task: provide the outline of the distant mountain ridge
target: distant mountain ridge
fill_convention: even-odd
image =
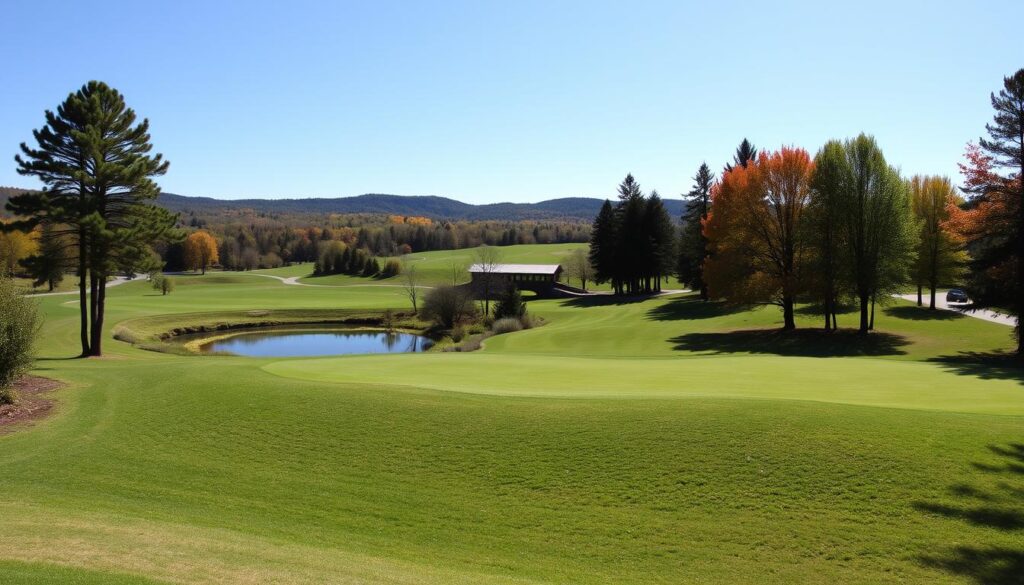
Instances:
[[[519,203],[507,202],[475,205],[440,196],[410,196],[383,194],[367,194],[349,197],[327,198],[257,199],[224,200],[207,197],[195,197],[162,192],[157,202],[170,210],[184,215],[249,210],[260,213],[271,214],[379,214],[426,217],[437,220],[476,220],[533,221],[556,220],[589,221],[596,216],[604,199],[581,197],[556,198],[535,203]],[[683,199],[664,199],[669,214],[676,218],[683,212]],[[0,213],[9,196],[27,190],[0,186]]]
[[[301,213],[330,214],[362,213],[428,217],[437,220],[497,220],[518,221],[567,220],[590,221],[596,216],[604,200],[596,198],[578,197],[559,198],[533,203],[519,203],[507,202],[475,205],[440,196],[411,196],[380,194],[367,194],[349,197],[329,198],[223,200],[205,197],[189,197],[164,192],[158,201],[172,211],[184,213],[250,209],[266,213]],[[683,200],[665,200],[666,209],[674,218],[683,212]]]

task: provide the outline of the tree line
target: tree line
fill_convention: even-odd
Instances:
[[[887,160],[873,137],[863,134],[851,139],[829,141],[813,155],[795,146],[761,153],[745,138],[719,179],[705,163],[698,169],[674,238],[658,219],[644,218],[641,192],[631,174],[619,187],[619,203],[607,202],[593,222],[589,255],[596,282],[611,282],[617,295],[658,290],[647,282],[664,273],[667,242],[674,242],[674,274],[706,300],[719,299],[738,304],[776,304],[782,309],[784,329],[795,328],[795,303],[805,302],[818,309],[825,329],[836,329],[841,308],[853,302],[858,310],[858,331],[872,331],[876,304],[909,287],[916,287],[919,306],[927,289],[929,307],[935,309],[937,288],[964,280],[974,303],[1024,309],[1024,189],[1024,69],[1005,79],[1001,90],[990,97],[996,116],[986,127],[987,138],[968,146],[963,171],[965,200],[949,178],[938,176],[903,177]],[[1024,356],[1018,324],[1018,354]]]

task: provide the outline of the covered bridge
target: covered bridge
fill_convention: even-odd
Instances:
[[[489,290],[491,296],[497,296],[506,290],[509,284],[513,284],[520,290],[527,290],[535,292],[540,296],[550,296],[562,272],[562,267],[557,264],[474,264],[469,269],[471,276],[471,286],[478,295],[483,295]]]

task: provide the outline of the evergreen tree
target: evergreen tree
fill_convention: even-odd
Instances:
[[[616,293],[621,292],[616,276],[614,263],[615,259],[615,246],[616,238],[615,211],[610,201],[606,199],[593,223],[589,252],[589,259],[594,271],[594,281],[598,283],[612,282]]]
[[[993,164],[1010,170],[1005,177],[996,176],[995,184],[987,186],[989,191],[996,191],[998,196],[1006,202],[1008,210],[1012,215],[1012,223],[1005,236],[1013,245],[1007,246],[1004,253],[994,255],[1011,261],[1015,268],[1011,282],[1007,283],[1012,290],[1014,307],[1018,316],[1017,333],[1018,341],[1017,354],[1020,359],[1024,359],[1024,338],[1022,334],[1020,317],[1024,314],[1024,69],[1020,69],[1011,76],[1004,78],[1004,87],[996,94],[991,94],[991,103],[995,113],[993,123],[985,125],[989,137],[978,140],[981,148],[990,155]]]
[[[739,145],[733,158],[733,164],[726,164],[725,171],[727,172],[733,169],[734,165],[746,168],[750,162],[756,159],[758,152],[757,148],[745,138]]]
[[[494,308],[494,318],[499,319],[509,317],[516,318],[520,318],[524,316],[526,312],[526,306],[522,299],[521,293],[514,284],[510,284],[506,289],[498,300]]]
[[[708,300],[707,285],[703,277],[703,265],[708,252],[708,242],[703,233],[703,222],[707,219],[711,205],[711,189],[714,182],[714,174],[710,170],[706,163],[702,163],[693,179],[694,185],[690,192],[683,197],[686,199],[685,210],[682,216],[682,228],[679,246],[679,254],[676,269],[676,276],[679,281],[692,289],[699,291],[702,300]]]
[[[671,217],[666,209],[662,200],[656,191],[652,191],[651,195],[647,198],[644,216],[645,230],[648,236],[648,246],[644,256],[649,259],[645,264],[645,291],[650,292],[660,292],[662,279],[673,272],[676,258],[676,231]]]
[[[82,355],[100,356],[105,309],[106,279],[121,266],[136,264],[150,257],[150,244],[168,234],[177,218],[153,202],[160,191],[153,178],[166,172],[168,164],[160,154],[152,155],[147,119],[137,124],[135,112],[127,107],[122,95],[102,82],[90,81],[64,101],[55,112],[46,111],[46,126],[34,132],[37,149],[23,143],[16,159],[19,174],[37,177],[45,185],[42,192],[26,193],[9,200],[8,209],[22,218],[25,225],[48,225],[62,238],[66,237],[77,248]]]

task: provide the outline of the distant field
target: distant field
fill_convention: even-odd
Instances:
[[[771,332],[781,321],[775,308],[739,310],[676,295],[642,301],[611,299],[530,301],[529,311],[547,321],[543,327],[491,338],[482,352],[283,359],[172,355],[143,350],[109,338],[104,360],[69,359],[75,354],[77,313],[73,295],[40,298],[44,321],[37,373],[67,381],[52,418],[0,438],[0,583],[772,583],[1013,583],[1024,554],[1024,373],[986,355],[1012,347],[1011,328],[951,313],[930,312],[900,301],[879,310],[877,332],[867,339],[805,331],[790,336]],[[251,272],[177,277],[178,289],[166,297],[137,282],[110,289],[109,324],[140,319],[150,330],[263,309],[362,311],[408,307],[400,289],[349,277],[302,278],[303,282],[333,286],[291,286]],[[415,254],[425,281],[440,284],[472,251]],[[504,249],[509,262],[557,262],[574,246],[523,246]],[[293,266],[261,273],[304,277],[309,267]],[[816,327],[819,319],[803,308],[800,327]]]
[[[468,281],[468,266],[475,262],[475,249],[463,249],[461,250],[425,252],[411,254],[404,259],[407,263],[416,267],[417,274],[424,285],[431,286],[464,282]],[[547,244],[543,245],[526,245],[499,247],[501,263],[565,264],[567,257],[576,249],[587,249],[587,244]],[[372,279],[339,275],[312,277],[313,264],[303,264],[260,272],[285,277],[300,276],[302,282],[310,284],[327,285],[404,284],[405,280],[402,276],[385,279]],[[578,280],[573,279],[572,285],[579,286]],[[609,287],[597,287],[598,290],[607,290]],[[592,284],[588,284],[588,288],[594,288]],[[385,259],[381,259],[382,265]]]

